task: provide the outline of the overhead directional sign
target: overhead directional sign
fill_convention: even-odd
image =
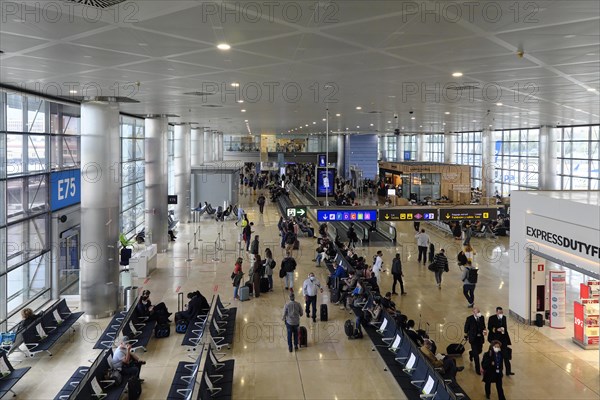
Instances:
[[[384,209],[379,209],[379,221],[432,221],[438,219],[438,209],[435,208],[402,207],[404,208]]]
[[[306,214],[306,207],[304,206],[298,206],[296,207],[290,207],[286,208],[286,213],[287,217],[304,217]]]
[[[442,208],[439,210],[440,214],[440,220],[444,221],[453,220],[477,220],[496,219],[498,214],[498,208],[476,208],[474,207],[470,208],[466,207],[464,208]]]
[[[377,210],[359,210],[355,209],[335,210],[331,210],[317,210],[317,220],[320,222],[353,221],[377,221]]]

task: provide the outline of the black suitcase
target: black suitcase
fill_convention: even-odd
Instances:
[[[352,339],[354,335],[354,325],[352,321],[350,320],[346,320],[344,326],[344,331],[348,339]]]
[[[133,377],[128,380],[127,386],[128,388],[128,399],[133,400],[137,400],[141,397],[142,389],[141,382],[139,378],[137,377]]]
[[[269,291],[269,279],[266,277],[264,277],[260,279],[260,289],[261,293],[265,293]]]
[[[325,322],[326,321],[328,320],[328,313],[327,304],[321,304],[320,309],[320,320]]]
[[[340,291],[337,289],[333,289],[330,293],[332,303],[338,303],[340,300]]]
[[[248,287],[249,291],[249,294],[252,295],[253,293],[253,283],[249,281],[247,282],[246,282],[245,286]]]
[[[453,355],[461,355],[465,352],[465,348],[464,344],[466,343],[466,340],[464,340],[459,343],[454,343],[447,346],[446,351],[447,349],[446,354]]]
[[[306,327],[302,326],[300,326],[298,330],[298,337],[299,347],[307,347],[307,331]]]

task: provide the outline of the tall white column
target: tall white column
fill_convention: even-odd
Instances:
[[[166,252],[168,245],[167,237],[168,225],[168,205],[167,201],[168,193],[168,168],[167,159],[168,137],[168,120],[165,116],[158,118],[146,118],[145,123],[145,190],[146,224],[146,238],[151,237],[153,243],[157,243],[157,252]]]
[[[449,133],[445,133],[444,136],[444,162],[448,164],[452,164],[454,163],[455,151],[455,137],[454,135]]]
[[[426,140],[425,135],[421,133],[417,135],[417,138],[416,161],[425,161],[425,152]]]
[[[119,214],[121,173],[120,164],[120,150],[119,109],[117,103],[95,102],[81,103],[81,255],[80,284],[81,306],[88,319],[103,318],[111,315],[118,309],[119,275]]]
[[[191,183],[190,148],[190,128],[189,124],[175,125],[174,134],[174,174],[175,192],[178,197],[178,202],[175,208],[175,215],[181,222],[186,223],[190,222],[191,218]]]
[[[396,162],[400,162],[404,161],[404,143],[403,136],[401,135],[397,135],[396,138]]]
[[[482,189],[484,197],[492,197],[495,193],[495,163],[494,152],[495,148],[493,138],[493,134],[492,130],[486,128],[482,132]]]
[[[220,161],[223,161],[223,135],[222,133],[218,133],[217,135],[217,139],[218,147],[217,153]]]
[[[213,161],[211,133],[209,131],[205,131],[204,133],[203,131],[203,139],[204,147],[203,145],[204,155],[204,163],[209,163]]]
[[[346,176],[345,171],[345,162],[344,164],[345,156],[345,135],[341,134],[337,134],[337,175],[345,179]]]
[[[560,190],[560,179],[558,175],[558,169],[559,165],[558,156],[559,146],[558,148],[559,130],[560,129],[549,126],[542,126],[540,129],[539,144],[540,142],[539,155],[539,163],[538,167],[539,175],[539,179],[538,186],[540,190]]]
[[[202,165],[204,162],[204,150],[203,133],[201,129],[195,128],[191,128],[191,165]]]

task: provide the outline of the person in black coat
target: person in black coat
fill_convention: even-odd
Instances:
[[[487,352],[483,355],[482,366],[484,370],[483,381],[485,384],[485,389],[486,399],[490,399],[491,383],[495,382],[499,400],[505,400],[502,384],[502,376],[503,378],[502,370],[503,364],[502,345],[498,340],[493,340]]]
[[[415,326],[415,321],[413,320],[408,320],[405,332],[410,339],[418,346],[416,347],[420,347],[424,345],[424,339],[418,334],[414,328]]]
[[[508,347],[512,344],[510,338],[507,327],[507,321],[505,315],[504,317],[502,307],[496,307],[496,314],[489,317],[488,322],[488,340],[490,343],[495,340],[499,341],[502,346],[502,355],[507,376],[514,375],[511,370],[511,364],[510,362],[512,350]]]
[[[464,331],[465,337],[469,342],[471,346],[471,349],[469,353],[469,360],[475,362],[475,370],[478,375],[481,375],[481,371],[479,355],[481,354],[485,340],[485,336],[487,333],[485,322],[485,317],[483,317],[478,308],[474,307],[471,316],[467,317],[464,327]]]
[[[205,297],[198,291],[194,292],[190,292],[187,296],[189,300],[187,307],[184,311],[177,312],[175,316],[176,321],[183,320],[191,321],[204,310],[209,309],[210,306],[207,301]]]

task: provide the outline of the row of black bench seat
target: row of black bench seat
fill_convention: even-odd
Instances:
[[[25,374],[29,371],[31,367],[27,367],[16,369],[13,367],[8,359],[6,351],[0,351],[0,398],[1,398],[11,392],[15,396],[17,395],[12,389]]]
[[[199,391],[197,399],[202,400],[218,399],[223,400],[227,400],[232,398],[235,361],[233,359],[227,360],[221,360],[216,356],[224,356],[224,353],[219,354],[215,354],[209,346],[201,378]]]
[[[167,400],[192,400],[193,395],[202,357],[204,350],[204,345],[200,345],[200,351],[194,362],[189,362],[183,361],[179,362],[174,376],[171,385]]]
[[[463,400],[470,399],[456,382],[447,381],[440,375],[439,371],[435,370],[408,336],[397,326],[395,321],[388,313],[383,311],[379,321],[373,321],[363,326],[390,371],[401,387],[408,399]],[[374,295],[370,290],[368,285],[364,285],[366,300],[361,304],[355,304],[351,310],[364,321],[364,313],[374,306]],[[337,247],[337,253],[333,263],[325,262],[329,270],[333,274],[336,265],[341,262],[348,272],[354,271],[353,267]],[[339,284],[335,286],[335,290],[339,290]]]
[[[233,307],[226,308],[224,304],[222,303],[219,295],[217,295],[213,314],[209,322],[209,330],[211,337],[211,341],[214,347],[219,351],[224,347],[231,348],[235,335],[235,331],[237,308]]]
[[[112,369],[112,363],[113,353],[112,349],[108,349],[101,352],[89,367],[80,366],[63,387],[59,393],[55,396],[54,400],[88,400],[92,399],[113,400],[117,400],[121,398],[126,390],[127,386],[127,379],[123,378],[120,382],[110,379],[105,378],[107,371]]]
[[[26,346],[29,356],[33,357],[40,352],[46,352],[51,356],[50,348],[67,332],[71,329],[74,330],[73,326],[78,319],[85,313],[81,312],[72,312],[68,306],[65,299],[61,299],[44,311],[41,317],[23,329],[23,331],[17,334],[11,350],[16,350],[22,343]]]
[[[137,307],[138,299],[136,298],[133,302],[131,308],[126,312],[119,312],[114,315],[110,322],[101,335],[94,346],[94,349],[111,349],[120,335],[128,336],[132,345],[132,350],[135,351],[140,348],[146,352],[146,347],[153,335],[156,321],[150,320],[146,317],[139,314]]]
[[[445,400],[468,399],[458,384],[449,379],[444,379],[440,370],[433,367],[414,343],[401,329],[397,327],[394,319],[387,312],[383,312],[380,321],[373,321],[364,328],[374,344],[389,370],[396,379],[409,399],[428,399]]]
[[[197,315],[193,320],[189,321],[187,329],[182,341],[181,346],[189,346],[188,351],[195,351],[197,346],[199,345],[204,335],[205,330],[209,314],[215,300],[215,296],[213,295],[208,309],[201,310],[200,314]]]

